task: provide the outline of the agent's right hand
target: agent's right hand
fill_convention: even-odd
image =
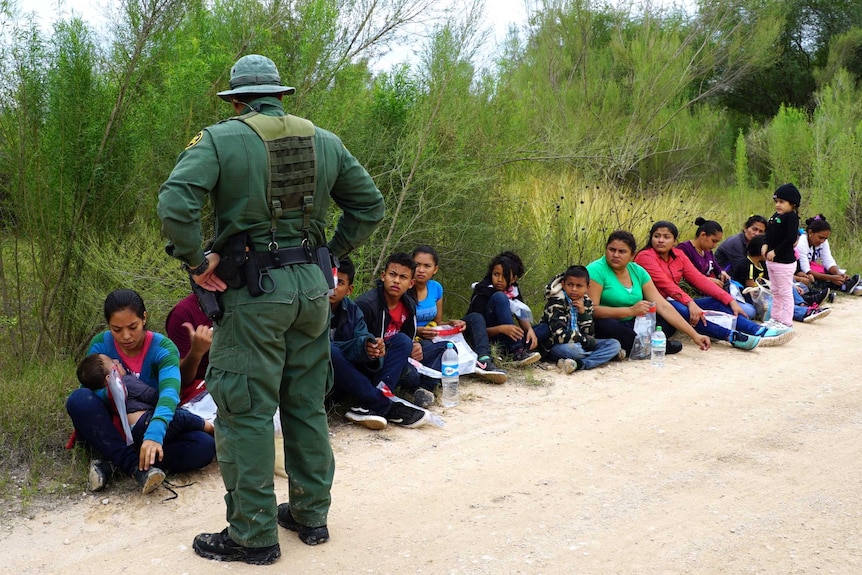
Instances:
[[[216,270],[220,262],[220,254],[212,252],[205,255],[209,261],[209,265],[206,271],[199,275],[191,275],[194,282],[201,287],[210,291],[214,291],[221,292],[227,290],[227,284],[220,278],[216,274]]]

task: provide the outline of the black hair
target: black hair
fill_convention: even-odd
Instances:
[[[492,276],[494,268],[498,265],[501,267],[505,281],[506,279],[507,286],[512,284],[515,277],[522,277],[525,271],[522,261],[518,255],[511,251],[506,251],[499,254],[492,259],[489,265],[487,275],[488,279]]]
[[[610,245],[613,241],[621,241],[629,246],[633,255],[637,250],[636,239],[632,233],[625,230],[616,230],[610,234],[606,243],[606,247]]]
[[[831,231],[831,226],[823,214],[818,214],[817,216],[810,218],[805,221],[806,225],[806,231],[811,231],[809,232],[815,233],[823,231]]]
[[[348,280],[348,285],[352,285],[355,277],[355,267],[350,257],[348,255],[343,257],[339,258],[339,264],[337,270],[338,273],[342,273],[346,275]]]
[[[755,223],[762,223],[765,227],[768,223],[766,218],[760,215],[755,214],[750,216],[746,221],[743,227],[743,230],[749,228]]]
[[[708,236],[712,236],[723,232],[722,226],[717,221],[711,220],[707,220],[699,216],[693,223],[698,226],[694,237],[699,237],[701,233],[705,233]]]
[[[419,245],[412,251],[411,255],[414,259],[418,253],[424,253],[430,255],[434,261],[434,265],[439,266],[439,258],[438,254],[434,248],[428,245],[423,244]]]
[[[143,300],[139,294],[133,290],[129,289],[118,289],[110,293],[107,297],[104,303],[104,315],[106,322],[110,323],[111,316],[115,313],[125,309],[129,309],[137,315],[140,319],[145,319],[146,309]]]
[[[765,234],[760,234],[753,237],[749,243],[747,247],[747,255],[754,256],[761,255],[763,245],[765,244],[766,238]]]
[[[412,257],[408,254],[404,252],[393,252],[388,258],[384,270],[391,264],[396,264],[408,267],[411,271],[411,276],[415,271],[415,263]]]
[[[658,229],[663,228],[667,228],[673,236],[675,240],[678,238],[679,234],[677,226],[669,221],[661,220],[656,222],[651,226],[648,237],[645,245],[643,249],[647,249],[651,247],[651,240],[652,236]]]
[[[568,267],[564,273],[563,281],[565,282],[566,278],[571,277],[578,278],[582,278],[586,280],[587,284],[591,283],[590,282],[590,276],[588,271],[586,267],[581,265],[575,265]]]
[[[105,387],[105,379],[108,373],[105,369],[101,355],[96,352],[85,357],[79,364],[77,368],[77,377],[82,386],[93,391],[101,389]]]

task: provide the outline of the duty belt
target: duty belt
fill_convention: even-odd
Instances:
[[[300,264],[318,263],[315,254],[315,250],[306,248],[301,246],[282,248],[270,251],[249,252],[249,257],[254,257],[259,269],[263,270],[283,267],[291,265]]]

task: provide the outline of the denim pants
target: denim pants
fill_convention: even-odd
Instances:
[[[564,358],[582,361],[584,369],[592,369],[608,362],[617,356],[621,348],[620,343],[614,339],[597,339],[595,349],[590,351],[585,351],[580,343],[574,343],[554,344],[551,348],[548,357],[553,361]]]
[[[475,311],[466,315],[463,319],[466,325],[464,334],[465,338],[477,354],[478,358],[490,357],[490,343],[487,332],[487,325],[484,317]]]
[[[511,309],[508,297],[502,292],[497,291],[489,298],[484,317],[487,327],[494,327],[502,325],[516,325]],[[514,340],[504,335],[493,336],[492,340],[496,343],[503,345],[510,354],[518,350],[526,347],[526,333],[525,336],[518,340]],[[541,342],[550,336],[550,330],[547,324],[540,323],[532,326],[537,338],[537,342]],[[480,353],[479,356],[486,355]]]
[[[381,381],[393,392],[412,350],[412,342],[407,335],[400,333],[392,337],[386,344],[386,351],[380,370],[375,372],[353,364],[344,355],[340,348],[333,344],[331,346],[331,357],[334,373],[334,391],[336,395],[349,395],[356,399],[359,405],[370,410],[376,414],[385,417],[391,406],[391,402],[376,385]]]
[[[112,415],[108,407],[91,389],[79,388],[72,392],[66,401],[66,407],[75,428],[77,437],[115,465],[123,474],[132,475],[138,468],[139,460],[138,445],[126,445],[125,437],[114,427]],[[202,431],[186,431],[165,437],[163,446],[164,456],[162,460],[156,462],[156,466],[170,473],[180,473],[201,468],[209,464],[215,455],[215,442],[213,437]]]
[[[702,321],[695,326],[696,331],[701,334],[724,341],[729,341],[731,332],[727,329],[711,322],[707,322],[705,326]],[[711,297],[706,297],[693,300],[702,310],[718,311],[730,314],[733,313],[730,307]],[[736,330],[744,334],[755,335],[765,331],[761,325],[741,315],[737,317]],[[670,303],[683,317],[688,323],[690,314],[687,306],[671,299]]]

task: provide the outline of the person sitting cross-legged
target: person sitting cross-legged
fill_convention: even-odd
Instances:
[[[348,297],[353,291],[355,268],[349,257],[340,260],[337,272],[337,284],[330,298],[331,314],[331,355],[334,373],[334,384],[333,393],[335,397],[348,396],[356,400],[357,404],[344,413],[347,419],[359,425],[376,430],[383,429],[390,423],[410,428],[418,427],[428,422],[428,412],[388,398],[374,382],[380,382],[393,391],[407,364],[413,345],[408,336],[390,338],[388,344],[381,338],[376,338],[368,331],[362,310]]]

